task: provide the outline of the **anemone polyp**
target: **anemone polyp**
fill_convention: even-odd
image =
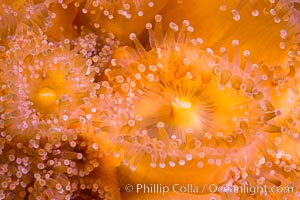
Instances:
[[[86,104],[90,98],[96,97],[93,81],[95,73],[87,70],[91,68],[91,61],[79,52],[84,48],[79,44],[73,48],[70,47],[69,41],[66,40],[64,44],[60,44],[56,46],[52,43],[42,39],[44,37],[30,34],[26,36],[16,36],[14,40],[7,46],[11,47],[6,51],[6,57],[2,60],[3,64],[1,67],[1,81],[3,85],[2,90],[3,97],[1,114],[9,116],[5,118],[6,128],[13,129],[17,128],[20,131],[25,130],[40,123],[47,122],[48,124],[55,123],[62,121],[66,122],[72,120],[73,116],[75,121],[79,121],[79,116],[73,110],[78,106]],[[10,122],[13,118],[17,119],[12,125]]]
[[[107,79],[105,83],[107,87],[106,100],[113,109],[108,111],[109,115],[107,121],[110,125],[107,129],[112,133],[111,140],[115,148],[115,155],[122,157],[124,165],[129,167],[123,170],[125,174],[130,174],[127,169],[133,170],[140,177],[145,177],[144,182],[160,179],[158,174],[164,174],[170,178],[172,172],[189,167],[194,166],[195,173],[205,173],[209,169],[225,172],[214,180],[219,183],[226,180],[231,166],[236,165],[242,168],[255,167],[255,163],[267,156],[267,152],[276,149],[262,128],[268,127],[268,121],[277,116],[272,109],[268,92],[261,87],[263,79],[258,70],[249,63],[242,67],[237,56],[230,61],[225,50],[219,57],[210,49],[202,49],[202,38],[191,38],[193,28],[186,19],[181,28],[174,23],[170,23],[170,27],[164,36],[162,32],[162,17],[158,14],[155,18],[156,23],[153,30],[151,24],[145,25],[149,32],[149,44],[151,48],[149,51],[145,50],[137,39],[135,34],[131,33],[130,38],[135,43],[136,49],[128,47],[123,47],[116,49],[112,57],[111,65],[105,72]],[[151,179],[143,173],[149,170],[155,178]],[[132,176],[128,175],[133,182],[138,181]],[[200,180],[194,180],[199,184],[205,184]],[[209,176],[206,180],[214,181]],[[238,45],[235,41],[232,48]],[[182,171],[182,176],[187,175]],[[238,152],[244,152],[241,156]],[[164,183],[168,184],[167,179]]]

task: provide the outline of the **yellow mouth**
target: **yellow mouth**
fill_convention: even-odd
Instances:
[[[40,89],[37,95],[37,101],[38,105],[44,108],[45,108],[51,105],[55,102],[56,98],[56,92],[51,89],[47,87],[44,87]]]
[[[172,108],[175,110],[187,110],[191,108],[192,106],[192,105],[189,99],[185,97],[176,97],[172,102]]]

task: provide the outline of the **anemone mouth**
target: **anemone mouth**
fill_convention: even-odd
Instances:
[[[137,121],[138,130],[146,130],[150,137],[154,138],[158,137],[157,129],[166,130],[169,136],[177,137],[185,142],[185,138],[183,138],[184,132],[188,131],[192,133],[196,134],[202,130],[203,123],[207,122],[207,119],[211,118],[213,112],[214,106],[212,102],[206,99],[206,101],[199,101],[199,99],[205,99],[203,93],[200,89],[201,85],[197,86],[198,81],[189,82],[186,84],[178,83],[177,86],[182,88],[173,88],[171,83],[165,83],[161,84],[163,78],[161,78],[161,82],[155,83],[150,87],[146,87],[140,95],[137,95],[135,103],[136,107],[135,113],[141,121]],[[191,89],[186,86],[189,85],[194,85],[195,87]],[[149,105],[156,105],[152,107]],[[199,95],[200,92],[203,96]],[[188,80],[182,81],[187,82]],[[188,91],[189,89],[193,92]]]
[[[45,107],[49,106],[54,103],[56,99],[56,95],[55,91],[54,91],[51,89],[47,87],[45,87],[41,88],[38,92],[37,97],[38,100],[37,105],[38,103],[41,107]]]

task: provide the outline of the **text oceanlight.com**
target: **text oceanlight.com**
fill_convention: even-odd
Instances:
[[[144,184],[128,184],[124,187],[126,192],[147,193],[160,194],[164,195],[170,192],[181,193],[245,193],[250,195],[263,194],[267,195],[269,193],[294,193],[294,186],[288,185],[290,186],[271,186],[269,187],[265,185],[238,185],[240,186],[235,185],[227,186],[229,185],[222,186],[214,184],[199,186],[192,184],[181,185],[181,184],[166,185],[160,184]]]

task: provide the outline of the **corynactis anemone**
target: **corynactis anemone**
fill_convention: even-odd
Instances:
[[[300,88],[299,75],[300,51],[299,47],[300,31],[300,0],[82,0],[0,0],[0,199],[76,200],[107,199],[115,200],[154,199],[269,199],[300,199],[300,149],[299,130]],[[138,190],[138,185],[143,185],[143,190]],[[161,191],[161,187],[169,190]]]
[[[264,88],[265,76],[261,75],[257,65],[246,62],[249,55],[246,51],[243,58],[235,57],[231,62],[225,49],[221,49],[220,56],[214,54],[210,48],[202,49],[202,39],[191,39],[193,29],[186,20],[180,29],[175,23],[171,23],[166,35],[162,35],[161,16],[157,14],[154,32],[151,24],[145,25],[149,31],[151,51],[146,51],[132,33],[130,37],[136,45],[136,50],[129,47],[121,47],[115,50],[110,66],[105,72],[108,80],[103,82],[108,87],[105,99],[113,110],[108,110],[105,129],[114,134],[111,139],[117,146],[114,156],[122,156],[124,165],[128,165],[133,172],[127,171],[127,167],[121,168],[122,174],[126,174],[124,182],[143,183],[153,183],[157,182],[168,185],[177,182],[186,184],[192,182],[199,185],[208,183],[223,184],[241,184],[246,181],[248,170],[260,169],[259,163],[265,163],[270,152],[276,152],[276,147],[268,137],[266,130],[272,128],[268,122],[280,114],[271,104],[269,91]],[[232,49],[238,48],[238,42],[234,40]],[[193,179],[197,174],[201,174],[202,179]],[[244,65],[240,65],[240,60],[246,60]],[[193,169],[187,172],[185,167]],[[209,174],[214,169],[215,175]],[[174,177],[175,172],[180,172]]]
[[[90,59],[86,58],[79,52],[82,47],[78,46],[72,49],[67,39],[64,44],[57,46],[33,35],[27,37],[21,36],[14,39],[11,43],[11,48],[5,52],[7,56],[1,67],[2,79],[2,93],[4,93],[2,104],[3,109],[1,113],[6,116],[11,116],[5,118],[7,124],[12,124],[13,127],[19,130],[23,130],[35,125],[40,121],[49,121],[46,123],[57,123],[60,121],[67,121],[71,114],[71,110],[79,106],[93,96],[93,75],[88,69],[92,62]],[[10,123],[8,119],[14,120]]]

